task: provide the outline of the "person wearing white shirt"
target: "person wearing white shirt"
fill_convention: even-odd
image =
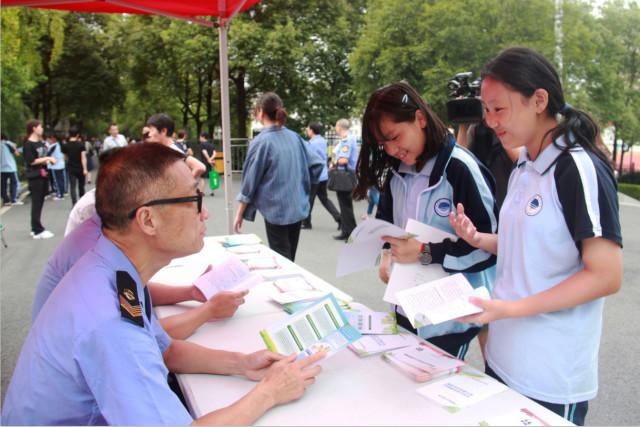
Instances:
[[[123,147],[127,146],[127,142],[125,137],[121,134],[119,134],[119,129],[117,123],[111,123],[108,129],[109,136],[105,137],[102,147],[102,152],[103,152],[112,148],[119,147]]]

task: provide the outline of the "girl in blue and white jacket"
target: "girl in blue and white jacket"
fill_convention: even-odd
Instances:
[[[404,228],[410,218],[450,233],[455,233],[448,220],[448,215],[458,203],[462,203],[478,228],[490,233],[497,229],[496,211],[492,177],[470,152],[458,145],[443,123],[414,89],[407,82],[398,82],[376,90],[370,97],[363,119],[363,141],[357,167],[358,185],[354,192],[355,198],[365,198],[367,187],[372,186],[382,190],[377,217]],[[380,267],[380,276],[384,283],[388,281],[390,262],[407,263],[440,264],[447,273],[462,272],[474,287],[486,286],[490,291],[495,275],[496,257],[487,251],[474,248],[462,239],[455,241],[447,239],[440,243],[423,244],[415,239],[399,239],[384,237],[389,244],[391,257],[384,257]],[[459,358],[464,358],[470,342],[481,329],[477,325],[452,321],[423,327],[415,332],[398,306],[398,323]]]

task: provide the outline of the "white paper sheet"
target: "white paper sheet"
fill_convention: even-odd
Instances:
[[[444,277],[448,275],[442,268],[441,264],[434,264],[425,266],[418,262],[414,263],[406,264],[395,263],[392,268],[391,275],[383,297],[383,301],[398,305],[399,303],[395,295],[398,292],[428,282]],[[459,237],[412,219],[408,219],[406,231],[416,236],[415,238],[423,243],[438,243],[448,238],[455,242]]]
[[[336,271],[336,276],[340,277],[355,272],[374,267],[381,253],[381,250],[384,244],[382,237],[387,236],[399,238],[406,238],[412,236],[406,231],[388,222],[376,219],[367,219],[361,223],[354,229],[346,243],[342,247],[338,259]]]
[[[485,299],[491,299],[485,286],[474,289],[462,273],[453,275],[398,292],[396,296],[412,325],[416,327],[439,323],[471,314],[478,313],[483,310],[467,301],[470,296],[475,296]]]
[[[508,389],[505,385],[485,375],[461,372],[424,386],[415,391],[419,394],[438,404],[450,412],[457,412],[464,408],[481,401],[493,395],[504,391]]]

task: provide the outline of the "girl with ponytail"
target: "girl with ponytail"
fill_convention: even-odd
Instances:
[[[497,254],[497,275],[491,300],[470,299],[484,311],[460,320],[478,323],[489,323],[489,334],[485,350],[486,372],[511,387],[578,425],[584,424],[588,403],[597,393],[598,352],[601,332],[604,297],[619,291],[622,274],[622,241],[619,219],[616,182],[607,158],[596,146],[598,127],[590,116],[566,103],[558,75],[551,63],[539,53],[527,48],[508,48],[484,66],[482,73],[481,95],[487,125],[492,128],[506,149],[524,147],[510,177],[506,198],[500,211],[498,235],[479,232],[465,214],[463,205],[457,205],[457,215],[451,214],[449,219],[457,234],[472,246]]]

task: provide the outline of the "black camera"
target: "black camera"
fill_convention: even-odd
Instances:
[[[483,108],[479,99],[480,91],[480,79],[472,80],[473,72],[463,72],[455,75],[447,84],[450,99],[447,103],[447,114],[449,122],[457,124],[479,123],[483,118]]]

